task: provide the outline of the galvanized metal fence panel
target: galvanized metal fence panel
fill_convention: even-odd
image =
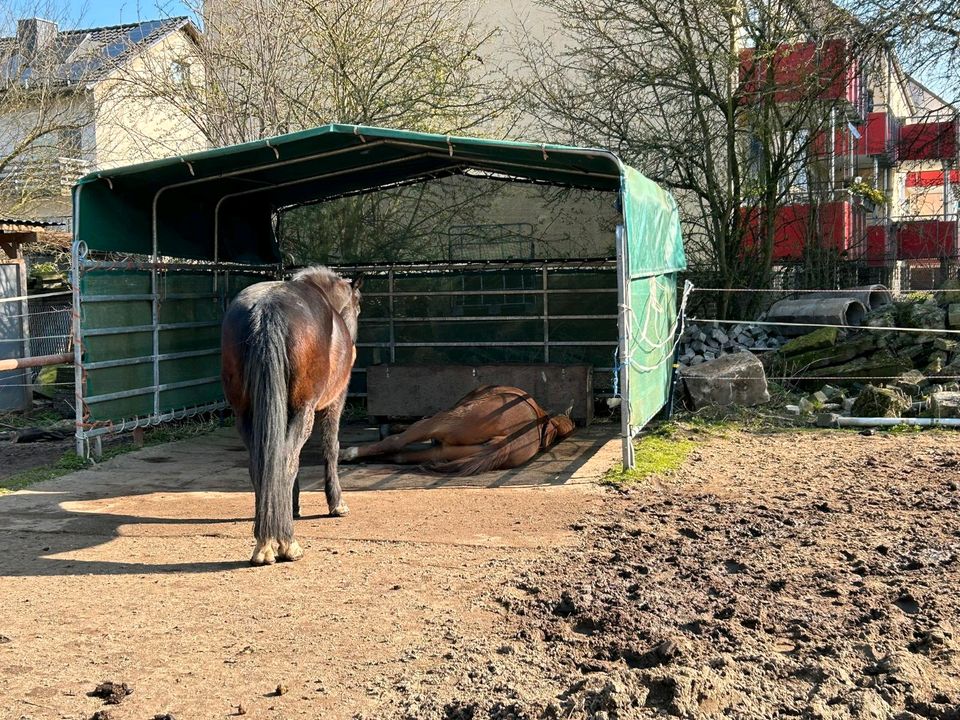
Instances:
[[[612,375],[618,341],[617,320],[617,277],[615,261],[558,261],[502,262],[340,267],[344,275],[366,272],[351,396],[366,397],[365,368],[380,363],[423,364],[557,363],[568,364],[586,363],[594,365],[594,383],[598,397],[609,396],[613,389]]]
[[[22,299],[0,303],[0,359],[24,357],[29,348],[27,313],[27,302]],[[30,371],[21,369],[12,371],[0,372],[0,410],[23,410],[30,406]],[[23,298],[26,292],[25,276],[23,263],[19,262],[0,263],[0,298]]]
[[[139,259],[120,262],[88,259],[80,246],[74,251],[76,356],[77,360],[77,426],[78,452],[88,452],[85,443],[106,433],[119,432],[225,407],[220,378],[220,327],[225,307],[244,286],[276,277],[277,267]]]

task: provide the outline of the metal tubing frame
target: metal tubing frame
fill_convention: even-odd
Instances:
[[[389,315],[378,317],[359,316],[361,325],[386,327],[389,331],[388,340],[356,343],[358,348],[383,348],[392,362],[396,362],[396,348],[479,348],[510,347],[543,348],[544,362],[550,362],[550,348],[571,347],[606,347],[612,350],[618,347],[618,340],[568,341],[550,339],[548,323],[554,320],[619,320],[620,314],[605,314],[549,315],[549,294],[565,295],[589,293],[614,294],[620,291],[615,287],[574,289],[549,287],[550,271],[611,271],[617,268],[616,262],[610,259],[595,259],[588,262],[577,260],[532,261],[520,262],[511,260],[476,263],[405,263],[381,265],[334,266],[340,272],[373,270],[381,280],[386,279],[388,287],[386,292],[363,292],[365,298],[375,297],[386,298]],[[529,315],[395,316],[395,298],[425,296],[504,296],[541,296],[544,300],[543,311]],[[543,340],[525,341],[490,341],[396,342],[396,328],[398,324],[426,322],[490,324],[503,321],[523,321],[542,322],[544,326]],[[417,277],[422,273],[433,275],[439,272],[452,276],[468,270],[478,270],[495,273],[513,270],[535,270],[542,279],[537,287],[527,289],[493,290],[447,290],[399,291],[395,289],[398,278]],[[607,366],[594,366],[594,372],[612,372],[615,368]],[[361,375],[368,371],[363,367],[354,367],[352,372]],[[350,397],[364,398],[367,393],[351,392]],[[594,393],[598,397],[609,397],[611,393]]]
[[[160,362],[215,355],[221,351],[219,347],[168,353],[159,353],[160,332],[166,331],[220,326],[220,320],[165,323],[159,323],[160,304],[165,300],[205,300],[216,301],[221,298],[221,291],[164,294],[164,274],[171,270],[207,273],[213,278],[235,271],[272,278],[277,276],[279,265],[247,266],[235,263],[164,263],[159,256],[118,262],[90,260],[85,257],[86,249],[81,241],[74,241],[71,251],[73,278],[73,321],[76,416],[76,451],[79,456],[88,456],[92,441],[95,446],[104,435],[126,432],[225,408],[228,404],[223,400],[190,407],[167,409],[161,408],[160,395],[164,391],[212,384],[219,381],[219,376],[211,376],[169,383],[160,383]],[[151,325],[95,328],[84,330],[82,324],[83,307],[87,303],[124,302],[151,302]],[[152,293],[95,295],[81,297],[80,283],[83,273],[88,270],[142,271],[150,273]],[[152,351],[151,355],[83,363],[84,338],[138,333],[152,333]],[[85,397],[86,371],[151,363],[153,367],[153,382],[149,386]],[[146,416],[88,423],[84,415],[86,404],[139,396],[153,395],[153,411]],[[77,187],[77,193],[82,192],[83,185]]]
[[[635,455],[633,443],[633,428],[631,428],[629,363],[631,305],[630,278],[630,267],[625,224],[620,224],[616,228],[619,342],[618,347],[619,381],[621,420],[622,464],[625,469],[632,469],[635,465]]]
[[[168,185],[157,190],[152,200],[152,251],[150,257],[151,289],[150,293],[153,337],[154,391],[154,416],[146,421],[151,424],[176,417],[175,411],[166,419],[159,409],[159,303],[157,274],[161,266],[158,250],[158,219],[157,210],[160,197],[167,190],[229,177],[240,176],[268,168],[297,163],[340,154],[368,149],[372,144],[389,143],[416,148],[418,144],[388,139],[379,139],[369,143],[361,137],[363,144],[304,157],[281,161],[277,150],[267,143],[277,156],[277,162],[266,166],[223,173],[211,178],[196,178]],[[632,430],[629,423],[629,411],[628,374],[624,366],[629,342],[629,263],[627,257],[626,233],[623,224],[617,227],[617,267],[620,338],[619,342],[621,362],[620,372],[622,393],[621,414],[624,436],[624,467],[633,467]],[[78,454],[84,455],[83,441],[114,430],[85,430],[83,426],[83,400],[82,331],[80,319],[81,305],[79,288],[80,284],[81,262],[77,240],[72,249],[72,260],[75,271],[74,284],[74,303],[75,373],[77,408],[77,442]],[[618,158],[608,151],[598,150],[565,149],[561,152],[593,157],[608,156],[621,172],[617,174],[582,172],[585,177],[605,177],[622,179],[622,166]],[[214,223],[214,290],[217,286],[216,276],[219,266],[219,207],[228,196],[223,196],[216,205]],[[463,163],[472,167],[487,168],[500,166],[514,170],[518,168],[531,169],[524,165],[492,161],[473,161],[464,157]],[[605,342],[550,342],[546,336],[543,343],[531,343],[545,346],[545,357],[549,357],[548,345],[613,345]],[[432,146],[419,146],[426,155],[444,156]],[[74,202],[74,229],[77,234],[79,226],[77,208],[80,203]],[[234,193],[231,197],[263,192],[264,188]],[[525,291],[514,291],[488,294],[536,294]],[[223,402],[203,407],[210,409],[222,408]],[[391,342],[391,358],[396,347],[407,345]],[[449,156],[454,157],[454,146],[450,143]],[[433,346],[457,346],[450,343],[438,343]],[[114,266],[128,268],[129,263],[118,263]],[[200,264],[188,267],[192,270],[200,270]],[[587,291],[609,292],[608,288]],[[314,178],[325,177],[339,173],[328,173]],[[77,200],[83,186],[77,186]],[[477,346],[477,343],[464,343],[465,346]],[[260,271],[273,266],[259,266]],[[580,293],[585,291],[573,290],[566,292]],[[503,346],[509,343],[490,343]],[[164,265],[165,270],[175,268]],[[137,418],[134,427],[140,426]],[[391,332],[394,326],[391,319]],[[299,184],[294,182],[283,185]],[[125,422],[119,431],[125,428]]]

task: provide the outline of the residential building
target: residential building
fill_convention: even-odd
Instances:
[[[177,86],[203,83],[203,66],[197,59],[198,30],[185,16],[106,27],[62,31],[54,22],[37,18],[19,20],[15,37],[0,38],[0,77],[5,83],[0,102],[0,209],[8,213],[70,223],[70,188],[76,179],[87,172],[203,149],[207,144],[195,123],[191,122],[178,101]]]
[[[958,168],[960,161],[960,122],[957,109],[905,72],[889,50],[871,62],[849,63],[824,87],[823,98],[831,117],[810,138],[805,167],[794,176],[784,204],[778,206],[773,257],[776,264],[805,263],[813,250],[835,251],[837,258],[867,267],[891,267],[898,262],[912,269],[914,286],[934,286],[955,275],[960,246],[958,234]],[[822,58],[836,48],[835,58],[844,57],[844,39],[817,43],[811,41],[778,48],[773,61],[776,84],[785,88],[776,101],[788,104],[794,101],[790,88],[802,83],[812,64],[823,67]],[[741,52],[741,68],[754,72],[751,49]]]

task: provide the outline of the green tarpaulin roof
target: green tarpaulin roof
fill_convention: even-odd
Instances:
[[[93,250],[150,254],[155,250],[165,256],[250,263],[274,263],[279,258],[272,228],[273,214],[282,207],[376,189],[406,181],[451,175],[478,170],[513,177],[596,190],[621,191],[630,252],[630,267],[632,276],[677,271],[685,266],[676,206],[671,196],[605,150],[449,136],[349,125],[329,125],[269,139],[89,174],[75,185],[75,236]]]

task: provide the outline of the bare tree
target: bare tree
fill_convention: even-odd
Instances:
[[[684,222],[688,254],[695,265],[710,269],[719,288],[762,287],[770,283],[779,207],[801,193],[828,201],[842,191],[845,179],[818,146],[832,146],[837,128],[844,126],[861,96],[849,93],[853,67],[871,62],[877,47],[873,32],[830,3],[807,4],[776,0],[717,3],[706,0],[630,0],[541,0],[556,15],[558,36],[539,41],[528,36],[529,97],[546,133],[580,144],[609,146],[652,179],[672,190],[678,200]],[[746,312],[725,293],[716,298],[722,314]]]
[[[3,4],[0,14],[0,158],[0,214],[16,215],[30,212],[37,202],[44,198],[63,195],[83,167],[80,137],[93,120],[93,104],[85,86],[87,72],[82,64],[63,62],[68,50],[60,46],[64,39],[57,32],[58,24],[64,21],[67,8],[63,3],[13,2]]]
[[[952,0],[914,0],[907,2],[888,0],[864,0],[857,4],[858,10],[885,34],[895,46],[899,57],[910,73],[923,77],[950,103],[960,102],[960,6]]]
[[[507,77],[484,58],[492,49],[493,32],[482,26],[469,0],[208,0],[195,10],[204,28],[194,56],[181,61],[186,72],[170,73],[170,58],[161,58],[145,72],[126,76],[128,97],[161,98],[176,105],[214,146],[255,140],[329,123],[379,125],[434,132],[505,135],[513,121],[515,104]],[[394,194],[346,198],[330,206],[307,206],[290,213],[281,224],[287,251],[303,263],[319,257],[352,257],[374,229],[386,254],[395,255],[391,247],[410,246],[440,212],[445,199],[433,190],[408,188]],[[411,225],[408,199],[416,205],[417,228]],[[325,236],[316,229],[327,228]]]
[[[185,83],[182,74],[171,74],[168,62],[158,62],[146,75],[132,74],[125,80],[145,96],[162,97],[178,106],[214,146],[248,141],[333,122],[384,125],[449,133],[481,129],[486,133],[502,135],[511,121],[512,101],[506,80],[483,62],[493,34],[481,25],[466,0],[329,0],[209,0],[195,11],[204,23],[196,57],[188,59],[190,81]]]

